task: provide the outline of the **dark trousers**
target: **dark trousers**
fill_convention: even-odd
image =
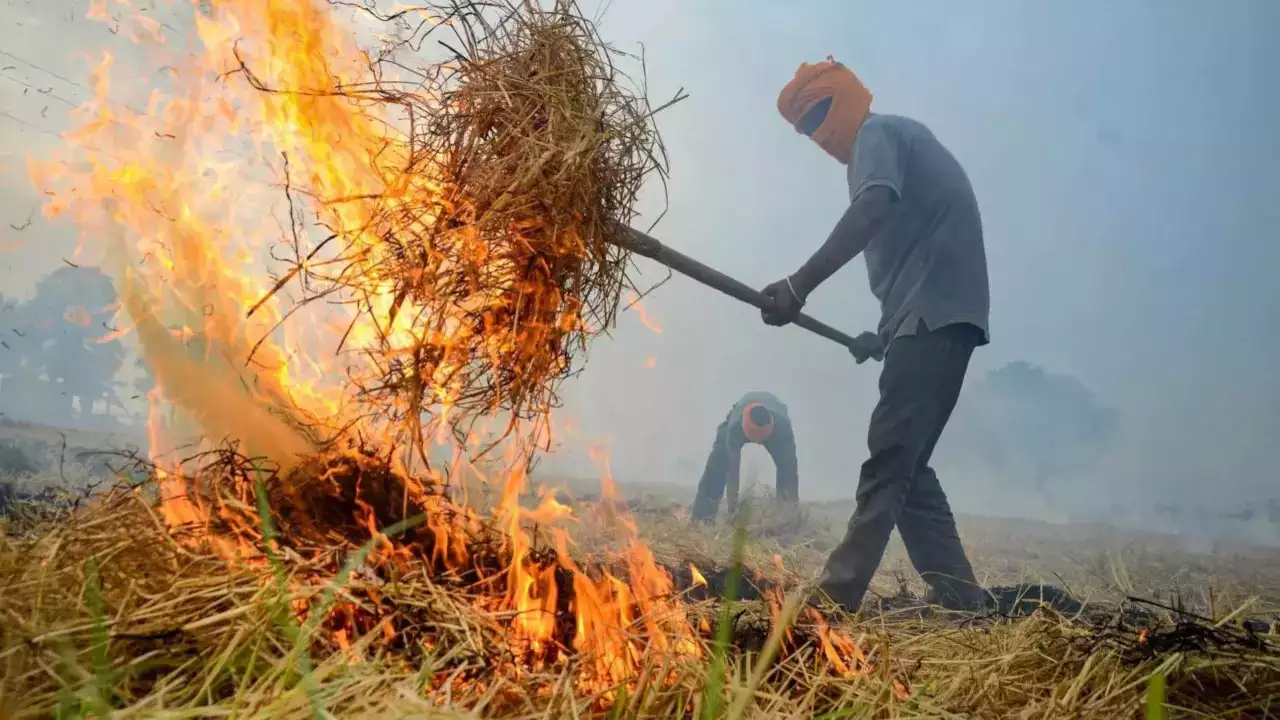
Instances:
[[[707,465],[703,470],[703,476],[698,481],[698,492],[694,497],[694,506],[690,512],[691,519],[703,523],[708,523],[716,518],[721,498],[728,495],[728,514],[735,515],[737,511],[737,493],[739,493],[739,478],[730,478],[730,451],[724,450],[724,442],[712,448],[707,460]]]
[[[928,461],[959,397],[972,352],[981,340],[981,330],[969,324],[948,325],[928,332],[922,323],[915,335],[894,339],[885,358],[879,383],[880,399],[872,414],[868,435],[869,459],[862,465],[857,493],[857,504],[843,540],[829,556],[822,575],[821,588],[832,600],[851,610],[857,610],[883,557],[892,529],[897,526],[913,565],[931,587],[931,597],[948,606],[969,606],[980,602],[981,593],[958,536],[954,518],[939,480]]]
[[[699,482],[691,512],[691,520],[709,523],[717,514],[721,500],[727,493],[728,497],[728,511],[731,517],[736,513],[739,493],[739,478],[737,473],[732,472],[733,451],[726,446],[723,424],[709,455]]]

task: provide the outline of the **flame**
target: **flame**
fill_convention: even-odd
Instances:
[[[451,352],[456,346],[510,342],[504,335],[475,338],[450,315],[427,337],[416,336],[410,318],[426,309],[395,295],[378,269],[386,251],[374,238],[387,209],[445,203],[443,180],[432,166],[397,172],[396,148],[407,144],[394,117],[378,104],[359,103],[341,92],[369,80],[369,57],[321,0],[219,0],[194,13],[193,48],[179,48],[161,24],[134,12],[125,1],[93,0],[88,17],[123,28],[123,35],[155,52],[162,77],[137,79],[136,69],[117,70],[113,55],[104,52],[90,71],[93,98],[73,112],[74,125],[58,154],[28,160],[28,174],[47,199],[42,212],[78,223],[85,247],[116,280],[121,298],[112,338],[132,337],[154,376],[147,431],[160,482],[163,517],[173,527],[208,527],[202,538],[228,559],[253,560],[263,539],[258,529],[243,523],[226,528],[231,511],[189,490],[187,467],[172,454],[193,441],[206,450],[230,437],[239,440],[246,456],[264,458],[285,478],[341,432],[393,445],[391,423],[362,410],[355,390],[385,364],[426,344],[441,350],[442,360],[430,376],[413,378],[431,387],[439,418],[448,419],[458,398],[457,371],[466,359]],[[568,649],[556,646],[562,617],[571,620],[581,688],[605,697],[622,683],[634,682],[649,652],[703,659],[707,619],[694,621],[668,573],[640,537],[633,519],[621,513],[607,458],[600,452],[602,497],[597,518],[621,540],[622,548],[605,568],[580,568],[571,557],[573,512],[546,491],[534,509],[523,508],[528,466],[522,447],[513,446],[484,479],[502,487],[493,520],[503,528],[509,558],[500,593],[475,601],[509,619],[512,643],[531,664],[565,662]],[[443,513],[447,501],[416,491],[415,502],[427,509],[425,527],[434,539],[427,562],[437,571],[467,568],[474,512]],[[297,267],[324,267],[326,244],[335,238],[345,256],[364,258],[347,281],[355,300],[349,304],[313,303],[300,273],[276,273],[275,256],[293,256]],[[376,544],[370,560],[407,564],[411,556],[378,530],[377,508],[357,499],[349,512]],[[818,617],[825,659],[845,674],[858,673],[866,660],[858,646]],[[330,638],[340,651],[359,659],[355,606],[339,603],[327,620],[337,627]],[[454,471],[482,473],[464,460],[470,450],[486,444],[483,423],[459,439],[444,435],[441,421],[432,440],[453,443]],[[545,416],[521,429],[529,443],[542,443],[551,433]],[[483,262],[485,239],[461,232],[456,240]],[[637,301],[631,306],[654,333],[663,332]],[[385,619],[379,632],[389,641],[398,633]],[[413,231],[429,226],[435,218],[417,215]],[[144,109],[131,109],[130,95],[145,95]],[[708,584],[699,569],[690,565],[695,586]],[[78,324],[90,316],[82,310],[66,318]],[[394,458],[398,470],[407,472],[410,460]],[[479,292],[463,304],[488,302]],[[308,232],[304,218],[327,232]],[[253,508],[251,494],[237,500]]]
[[[777,587],[772,587],[765,590],[763,594],[766,606],[769,612],[771,620],[775,624],[783,621],[782,615],[785,599],[781,589]],[[792,628],[788,627],[785,631],[784,637],[787,643],[794,643],[795,637]]]
[[[827,661],[841,676],[852,677],[862,674],[864,667],[868,665],[868,659],[858,643],[843,633],[834,631],[830,628],[825,619],[816,609],[808,607],[805,614],[817,627],[820,647]]]
[[[643,325],[648,329],[655,334],[662,334],[663,330],[657,319],[648,312],[646,307],[642,302],[641,298],[633,293],[630,294],[634,297],[628,307],[636,311],[638,317]]]
[[[692,584],[697,587],[708,587],[707,581],[703,575],[694,564],[690,563],[690,567],[692,580]]]

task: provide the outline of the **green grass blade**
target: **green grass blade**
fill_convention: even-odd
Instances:
[[[1148,680],[1145,696],[1145,720],[1163,720],[1167,719],[1166,704],[1166,680],[1164,672],[1155,672]]]
[[[273,621],[292,645],[291,658],[296,658],[300,666],[300,682],[307,695],[314,719],[324,720],[327,716],[319,687],[313,675],[313,666],[307,645],[303,640],[302,630],[287,603],[288,594],[286,572],[285,568],[275,549],[276,532],[268,498],[265,475],[260,467],[255,464],[255,491],[264,550],[273,569],[277,587],[276,595],[271,603],[270,612]]]
[[[608,715],[608,720],[621,720],[627,704],[627,693],[625,685],[619,685],[617,695]]]
[[[300,625],[286,602],[288,596],[286,570],[275,549],[276,530],[268,501],[265,473],[255,466],[255,490],[265,553],[274,570],[278,591],[272,614],[281,630],[292,645],[291,657],[297,659],[301,673],[300,683],[312,706],[313,714],[317,719],[328,717],[314,673],[314,664],[309,652],[311,639],[337,600],[338,593],[346,587],[356,568],[363,564],[378,542],[379,538],[371,538],[350,555],[339,571],[327,584],[321,596],[318,606],[312,609],[305,625]],[[395,537],[424,522],[427,516],[423,513],[394,524],[382,531],[382,536]]]
[[[87,582],[85,587],[86,601],[92,620],[91,652],[94,681],[94,703],[101,714],[107,715],[113,702],[116,677],[109,655],[109,636],[106,624],[106,605],[99,567],[96,559],[91,556],[86,563]]]
[[[748,508],[743,507],[735,528],[731,563],[726,581],[726,592],[721,604],[717,625],[712,658],[702,705],[702,720],[713,720],[718,717],[723,691],[729,645],[732,638],[732,619],[733,605],[738,597],[747,535],[746,531]]]

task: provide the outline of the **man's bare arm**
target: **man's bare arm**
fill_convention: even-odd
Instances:
[[[805,300],[810,293],[841,268],[865,249],[880,229],[895,199],[893,190],[880,184],[862,191],[841,217],[826,241],[800,269],[790,277],[791,285],[801,301]]]

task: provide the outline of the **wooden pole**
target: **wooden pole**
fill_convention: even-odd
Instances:
[[[632,228],[627,239],[619,244],[636,254],[652,260],[705,285],[762,310],[770,308],[773,302],[763,294],[747,285],[667,246],[649,235]],[[856,338],[836,329],[801,312],[793,324],[855,351],[863,351],[870,346],[876,348],[871,357],[880,361],[883,357],[883,351],[880,347],[878,336],[866,331]]]

